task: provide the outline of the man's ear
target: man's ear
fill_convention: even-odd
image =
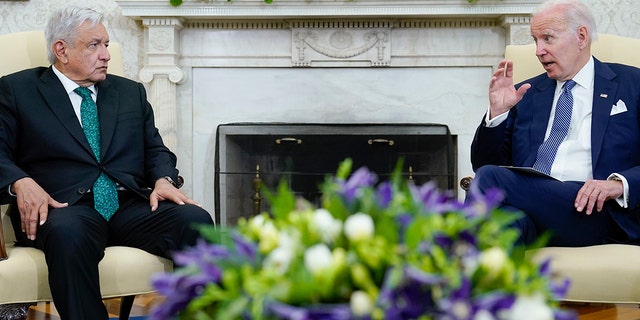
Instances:
[[[588,48],[589,42],[589,31],[587,27],[585,26],[579,26],[577,34],[579,43],[579,47],[581,50],[587,48]]]
[[[53,52],[55,55],[58,61],[65,63],[68,61],[67,54],[68,47],[66,43],[62,40],[58,40],[54,42],[52,46]]]

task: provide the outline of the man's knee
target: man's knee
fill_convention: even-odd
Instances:
[[[500,179],[499,179],[501,171],[506,170],[503,168],[498,166],[492,165],[486,165],[481,167],[477,170],[474,178],[472,183],[482,191],[498,186]]]
[[[49,211],[49,215],[47,219],[41,227],[40,232],[43,237],[47,237],[47,241],[60,242],[69,242],[84,243],[88,241],[95,242],[101,242],[106,240],[108,224],[99,214],[89,207],[81,206],[71,206],[65,208],[53,209]]]
[[[211,216],[208,211],[207,211],[201,207],[194,205],[187,204],[185,205],[178,206],[178,210],[181,211],[179,215],[185,222],[195,224],[213,224],[213,220]]]

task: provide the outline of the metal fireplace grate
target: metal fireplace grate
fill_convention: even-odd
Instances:
[[[234,225],[240,217],[247,217],[268,209],[268,204],[260,194],[265,189],[273,190],[282,179],[286,179],[294,192],[312,202],[319,200],[318,186],[327,175],[335,173],[339,163],[348,157],[354,161],[354,170],[365,165],[383,180],[392,172],[399,160],[403,158],[403,172],[417,183],[435,181],[440,188],[457,192],[456,173],[456,137],[451,135],[447,126],[440,124],[307,124],[275,123],[233,123],[220,125],[217,129],[215,163],[215,200],[216,218],[222,226]]]

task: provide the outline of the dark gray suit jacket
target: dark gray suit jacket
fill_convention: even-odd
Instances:
[[[156,180],[167,175],[177,181],[176,157],[164,144],[154,123],[153,109],[147,100],[145,89],[142,84],[118,76],[108,75],[106,79],[96,84],[98,91],[97,103],[101,132],[101,148],[102,160],[99,164],[91,150],[65,89],[50,67],[40,67],[22,71],[0,78],[0,203],[8,203],[12,201],[7,192],[7,187],[16,180],[28,176],[32,178],[57,201],[73,204],[90,188],[102,170],[121,185],[143,197],[147,197]]]

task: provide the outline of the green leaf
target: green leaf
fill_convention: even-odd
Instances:
[[[339,165],[337,170],[336,177],[338,179],[346,180],[348,178],[352,171],[353,162],[351,158],[346,158],[346,159],[342,161]]]
[[[268,200],[271,205],[271,213],[275,220],[286,220],[286,217],[295,209],[296,201],[295,196],[293,192],[290,188],[286,181],[287,180],[282,179],[278,185],[277,190],[275,194],[265,189],[265,196]]]
[[[181,5],[183,1],[181,0],[171,0],[169,1],[172,6],[176,7]]]

